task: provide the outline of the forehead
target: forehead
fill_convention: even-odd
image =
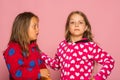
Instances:
[[[31,20],[31,22],[38,22],[39,21],[37,17],[32,17]]]
[[[70,20],[84,20],[83,16],[80,16],[82,15],[75,13],[77,14],[72,14],[70,18]]]

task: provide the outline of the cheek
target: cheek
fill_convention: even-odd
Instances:
[[[28,37],[30,37],[30,31],[28,31]]]
[[[84,31],[86,30],[86,27],[85,26],[81,26],[80,29]]]
[[[29,30],[28,33],[29,38],[33,36],[33,34],[34,34],[32,30]]]
[[[30,35],[31,31],[30,27],[28,30],[28,35]]]
[[[73,28],[75,27],[71,26],[69,27],[69,31],[71,31],[75,29]]]
[[[30,39],[31,37],[31,35],[29,31],[28,36]]]
[[[74,30],[71,28],[69,28],[68,31],[71,32]]]

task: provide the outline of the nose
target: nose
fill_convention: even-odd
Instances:
[[[36,29],[36,33],[39,33],[39,27],[37,25]]]
[[[75,23],[75,27],[79,27],[79,23]]]

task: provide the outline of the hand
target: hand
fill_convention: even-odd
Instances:
[[[42,77],[41,80],[52,80],[49,76],[49,78]]]
[[[93,76],[90,80],[95,80]]]
[[[40,73],[41,73],[42,80],[51,80],[49,71],[47,70],[49,69],[40,69]]]

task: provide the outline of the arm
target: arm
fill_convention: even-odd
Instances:
[[[49,57],[44,53],[41,53],[41,56],[42,60],[45,60],[43,61],[53,69],[58,70],[60,68],[59,63],[60,65],[59,60],[57,54],[56,54],[54,59]]]
[[[4,53],[4,56],[6,63],[7,66],[11,76],[16,80],[29,79],[35,79],[33,80],[38,79],[40,78],[40,73],[39,69],[34,68],[30,67],[28,67],[28,66],[24,60],[24,57],[22,56],[20,48],[17,46],[11,45],[11,47],[10,45]]]
[[[61,65],[60,60],[60,58],[62,54],[60,53],[63,53],[62,48],[64,45],[63,46],[64,41],[62,41],[59,45],[57,49],[57,53],[56,53],[54,58],[51,58],[45,54],[46,53],[41,52],[41,57],[43,61],[53,69],[56,70],[60,69],[60,63]]]
[[[39,53],[38,55],[39,57],[38,62],[40,69],[41,79],[44,80],[51,80],[50,73],[45,64],[44,65],[44,61],[41,59],[41,55]]]
[[[114,65],[114,61],[112,57],[106,52],[98,46],[96,45],[98,44],[93,44],[93,52],[92,50],[93,59],[98,63],[102,65],[102,67],[98,73],[94,76],[95,80],[103,80],[108,79],[106,78],[110,75],[112,68],[113,70]]]
[[[59,46],[57,49],[57,53],[56,53],[54,58],[51,58],[45,54],[46,53],[41,52],[41,58],[45,63],[46,64],[52,68],[52,69],[56,70],[60,69],[60,58],[59,60],[60,54],[59,49],[61,45],[60,43]]]

